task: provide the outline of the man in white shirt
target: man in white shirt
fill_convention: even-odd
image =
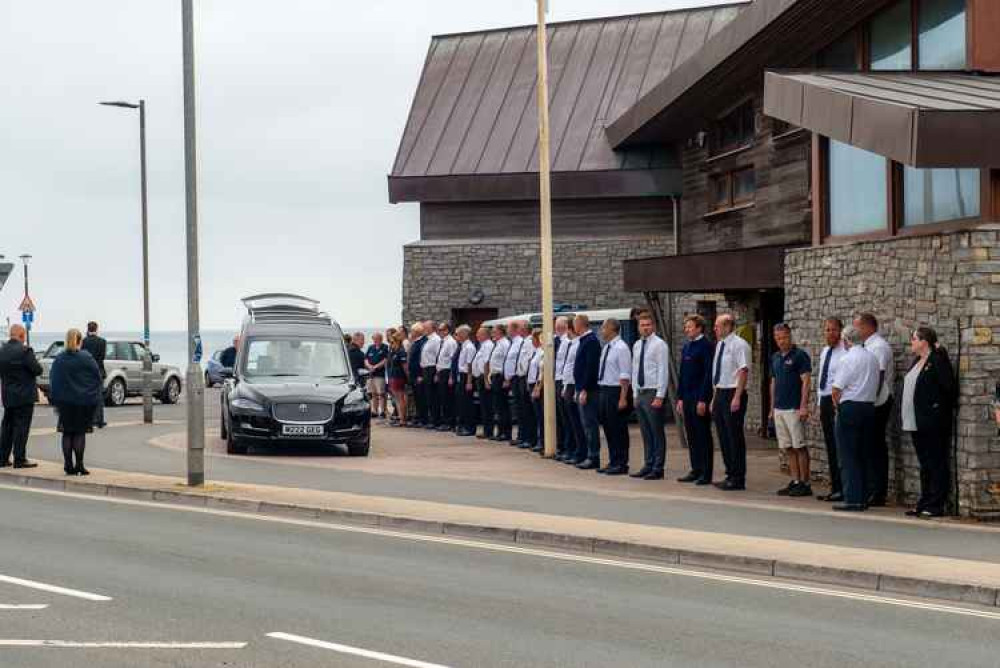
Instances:
[[[525,427],[526,417],[524,407],[526,388],[524,382],[524,376],[520,375],[521,362],[525,349],[531,350],[531,342],[525,337],[531,333],[527,331],[526,322],[515,320],[509,324],[510,340],[510,347],[504,361],[503,370],[505,387],[508,392],[511,407],[512,417],[517,423],[517,437],[510,439],[510,446],[519,446],[525,443]]]
[[[478,350],[472,364],[472,376],[474,391],[478,393],[480,404],[480,419],[483,425],[483,433],[476,435],[480,439],[488,439],[492,437],[493,427],[494,422],[492,408],[490,383],[486,374],[490,358],[493,351],[494,344],[490,337],[488,328],[480,327],[475,334],[479,345]]]
[[[833,506],[836,511],[864,511],[867,507],[866,466],[864,452],[866,433],[873,427],[875,410],[874,403],[877,397],[880,374],[879,363],[875,356],[863,346],[863,336],[859,330],[853,329],[844,332],[844,339],[850,343],[847,354],[842,358],[833,382],[833,400],[837,407],[836,435],[843,487],[844,502]]]
[[[562,458],[563,463],[574,466],[586,460],[587,456],[587,443],[579,407],[574,399],[576,394],[574,373],[578,338],[571,325],[567,330],[566,355],[562,362],[562,366],[557,365],[555,372],[557,376],[561,378],[563,390],[562,398],[564,411],[564,420],[567,426],[567,439],[566,450]]]
[[[747,388],[750,362],[752,355],[749,344],[735,332],[736,326],[735,318],[730,314],[723,314],[716,319],[715,330],[717,341],[713,363],[712,380],[714,391],[712,406],[713,420],[717,430],[726,470],[726,479],[715,486],[725,491],[745,490],[746,468],[746,446],[744,426],[747,406]]]
[[[564,367],[568,346],[568,319],[563,315],[554,320],[554,335],[553,348],[555,357],[554,368],[556,400],[557,445],[555,457],[556,461],[562,461],[567,453],[570,435],[569,426],[566,422],[566,418],[563,393],[565,387],[559,371]]]
[[[843,502],[843,491],[839,460],[837,450],[835,426],[836,416],[833,400],[833,381],[839,368],[840,361],[847,353],[847,349],[842,339],[843,322],[838,318],[832,317],[824,321],[824,334],[826,345],[821,352],[819,364],[819,379],[817,383],[817,393],[820,416],[827,456],[828,473],[830,480],[830,494],[818,497],[820,500],[832,502]]]
[[[449,323],[443,322],[439,326],[438,332],[440,339],[440,345],[435,362],[435,384],[437,391],[436,411],[434,415],[435,428],[439,431],[451,431],[454,418],[454,388],[451,369],[453,360],[459,345],[451,334],[451,329]]]
[[[888,490],[888,452],[886,433],[893,406],[893,392],[895,380],[895,363],[892,347],[878,332],[878,321],[872,313],[862,313],[854,320],[854,327],[860,332],[864,342],[864,347],[872,353],[878,361],[880,374],[877,396],[875,403],[875,417],[864,448],[866,460],[867,506],[886,506]]]
[[[630,477],[661,481],[664,477],[666,443],[664,405],[666,400],[669,372],[669,353],[667,345],[655,332],[655,323],[651,314],[643,311],[637,320],[641,339],[633,344],[631,380],[644,448],[644,466]]]
[[[543,359],[544,349],[542,345],[542,329],[534,329],[529,340],[531,347],[531,353],[528,359],[525,378],[527,403],[525,410],[525,442],[520,447],[540,454],[544,449],[544,436],[541,429],[544,424],[543,409],[541,400]]]
[[[441,338],[436,329],[434,321],[428,320],[423,323],[423,330],[428,337],[421,351],[420,360],[421,377],[420,382],[420,387],[424,394],[424,400],[427,407],[428,418],[424,428],[428,429],[436,429],[439,423],[438,418],[439,409],[436,382],[437,360],[441,350]]]
[[[511,419],[509,399],[509,386],[506,382],[504,374],[504,364],[509,352],[510,344],[505,325],[497,324],[492,329],[491,335],[494,343],[488,366],[488,373],[491,390],[491,410],[496,431],[491,428],[489,439],[496,441],[502,441],[509,440],[511,429]]]
[[[476,346],[470,341],[471,329],[468,325],[462,325],[456,329],[456,337],[459,348],[457,366],[458,378],[454,380],[454,392],[456,411],[456,434],[460,436],[471,436],[475,434],[475,425],[473,395],[472,364],[477,352]]]
[[[609,318],[601,325],[601,336],[605,343],[601,353],[598,374],[599,395],[598,418],[604,432],[608,450],[608,466],[597,471],[609,475],[624,475],[628,473],[629,447],[628,418],[632,409],[632,394],[630,387],[632,372],[632,361],[628,346],[620,337],[620,324],[615,318]]]

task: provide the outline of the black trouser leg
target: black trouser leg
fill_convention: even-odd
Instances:
[[[533,447],[538,441],[538,427],[540,420],[535,408],[537,403],[533,398],[533,385],[528,385],[525,379],[524,402],[524,417],[523,421],[524,425],[525,437],[522,442],[530,443]]]
[[[563,390],[563,385],[562,381],[556,381],[555,413],[556,417],[556,454],[561,456],[566,450],[566,439],[567,437],[565,419],[565,413],[562,404],[564,400],[562,396]]]
[[[527,418],[525,405],[525,398],[526,386],[522,383],[522,379],[515,375],[511,380],[511,396],[513,420],[517,423],[517,432],[516,439],[512,439],[520,443],[525,441],[527,436],[526,427],[526,422]]]
[[[419,381],[413,378],[411,384],[413,398],[413,402],[415,407],[415,416],[416,422],[422,424],[428,422],[428,412],[427,397],[425,389],[425,382],[423,373],[421,369]]]
[[[911,432],[920,465],[921,493],[917,506],[918,511],[925,510],[932,513],[943,513],[947,502],[950,485],[949,472],[948,434],[937,429]]]
[[[12,447],[14,464],[22,463],[26,461],[26,448],[30,433],[34,409],[34,405],[30,405],[7,410],[16,410],[15,420],[12,437]],[[0,461],[7,461],[5,458]]]
[[[480,395],[480,405],[481,419],[483,426],[483,435],[488,438],[493,436],[495,417],[492,397],[493,393],[490,384],[490,379],[484,376],[477,379]]]
[[[893,399],[891,395],[883,405],[875,407],[873,424],[865,444],[866,477],[868,496],[877,500],[886,500],[888,488],[888,450],[886,433],[893,406]]]
[[[637,406],[644,449],[644,467],[654,473],[662,474],[665,468],[666,448],[665,417],[664,407],[656,408],[652,405],[656,398],[654,392],[642,391],[639,396]]]
[[[618,433],[618,465],[627,469],[629,465],[630,455],[630,444],[629,421],[631,415],[634,407],[632,391],[626,392],[626,408],[618,408],[616,412]],[[662,466],[663,459],[659,460]],[[616,401],[616,409],[619,403]],[[621,391],[619,387],[619,396]]]
[[[745,482],[746,476],[746,453],[745,420],[747,408],[747,394],[745,391],[741,397],[740,410],[734,413],[727,407],[726,416],[732,450],[731,457],[734,466],[732,476],[738,482]]]
[[[820,403],[820,416],[827,456],[827,460],[832,494],[842,494],[843,490],[841,481],[840,466],[837,448],[835,423],[836,417],[832,396],[823,396]]]
[[[565,417],[568,433],[565,457],[570,457],[573,461],[581,461],[586,458],[586,440],[580,411],[575,399],[575,387],[567,384],[564,388],[564,408],[566,413]]]
[[[64,471],[68,474],[75,472],[75,466],[73,462],[73,435],[64,433],[61,440],[62,450],[64,458]]]
[[[697,401],[684,401],[684,410],[685,432],[688,439],[689,455],[691,466],[691,471],[701,479],[712,481],[714,466],[714,442],[711,431],[712,417],[707,414],[701,417],[697,412]]]
[[[72,446],[75,457],[76,466],[76,470],[80,471],[84,469],[84,455],[86,439],[86,434],[75,434],[73,437],[73,442]]]
[[[0,424],[0,464],[10,464],[10,458],[13,446],[14,424],[14,416],[11,412],[10,408],[4,410],[2,421]]]
[[[505,382],[502,373],[496,373],[491,379],[493,387],[492,396],[492,400],[496,414],[497,435],[502,438],[509,439],[511,431],[510,392],[509,388],[504,387]]]
[[[437,398],[437,411],[435,424],[439,426],[449,426],[453,425],[454,419],[454,386],[448,386],[451,379],[451,374],[450,370],[439,370],[436,376]]]
[[[871,403],[844,402],[839,406],[836,424],[836,431],[838,454],[840,464],[844,498],[846,503],[854,505],[864,505],[867,499],[866,487],[866,462],[863,451],[867,430],[872,428],[874,420],[874,409]]]
[[[436,409],[437,405],[435,380],[436,370],[434,367],[426,367],[421,370],[423,380],[422,385],[422,390],[424,398],[425,410],[425,414],[424,423],[428,425],[436,424]]]
[[[734,448],[731,442],[731,433],[729,429],[727,415],[729,414],[732,397],[735,391],[731,389],[717,389],[712,409],[712,418],[715,425],[719,441],[727,479],[733,476],[734,469],[733,454]]]
[[[608,452],[607,464],[608,468],[613,468],[621,465],[621,429],[619,423],[618,398],[620,390],[616,387],[603,387],[599,388],[599,407],[598,418],[605,436]]]

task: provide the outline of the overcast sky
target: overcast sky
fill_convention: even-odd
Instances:
[[[389,325],[399,318],[402,245],[418,237],[418,205],[388,205],[386,180],[432,34],[533,23],[534,0],[195,0],[199,159],[202,327],[234,328],[241,318],[240,297],[259,291],[291,291],[317,297],[342,324]],[[108,330],[141,329],[141,283],[137,112],[97,106],[98,100],[147,100],[152,329],[184,330],[186,319],[180,0],[0,0],[0,78],[5,92],[0,109],[0,253],[10,258],[30,252],[32,295],[38,307],[36,330],[57,331],[97,318]],[[717,0],[551,0],[550,21],[719,4]],[[20,282],[13,280],[0,292],[0,317],[19,318]]]

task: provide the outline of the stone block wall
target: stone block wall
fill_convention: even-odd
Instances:
[[[454,308],[497,308],[500,316],[539,311],[541,307],[540,284],[540,244],[534,240],[505,240],[501,241],[422,241],[405,246],[402,294],[404,323],[420,318],[449,319]],[[589,309],[628,308],[644,303],[642,294],[625,292],[623,288],[623,262],[628,259],[666,255],[672,253],[672,241],[668,234],[649,238],[603,239],[558,239],[554,242],[553,261],[554,298],[556,302],[586,305]],[[485,295],[484,301],[477,305],[470,304],[469,297],[474,290],[481,290]]]
[[[991,413],[991,402],[1000,369],[1000,225],[983,225],[972,231],[793,250],[786,255],[785,276],[787,319],[798,342],[817,360],[823,345],[822,320],[831,315],[849,322],[858,312],[871,311],[878,317],[881,331],[896,352],[896,407],[890,428],[890,483],[898,501],[914,502],[919,489],[919,468],[910,437],[900,432],[899,399],[902,394],[902,380],[912,361],[908,342],[914,327],[925,325],[934,328],[959,371],[959,401],[953,466],[957,464],[957,498],[961,514],[1000,520],[1000,443]],[[827,471],[817,411],[810,423],[809,436],[819,472]]]

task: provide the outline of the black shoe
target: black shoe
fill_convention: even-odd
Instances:
[[[600,468],[599,463],[591,459],[587,459],[575,465],[577,469],[584,470],[596,470]]]
[[[864,512],[867,508],[862,504],[840,503],[833,505],[832,507],[834,511],[851,512]]]
[[[579,459],[571,457],[568,457],[562,462],[568,465],[576,467],[587,460],[585,459]]]
[[[700,478],[693,483],[697,486],[706,486],[713,485],[712,480],[707,478]]]
[[[11,465],[11,463],[9,462],[0,462],[0,468],[4,468],[12,466]]]
[[[437,431],[442,432],[448,432],[453,430],[453,427],[452,427],[448,425],[439,425],[436,429]]]
[[[517,447],[521,449],[533,449],[536,445],[526,441],[525,441],[518,443]]]
[[[691,472],[686,475],[682,477],[677,479],[677,482],[686,483],[691,483],[699,481],[700,477],[693,472]]]
[[[716,486],[723,491],[740,491],[745,490],[745,483],[731,479],[729,479]]]
[[[539,444],[537,445],[536,445],[531,448],[531,452],[536,453],[543,454],[544,452],[544,445],[540,444]]]
[[[871,507],[884,507],[888,504],[886,498],[878,496],[873,496],[868,499],[866,506]]]
[[[628,474],[628,466],[617,466],[615,467],[609,467],[604,470],[604,474],[608,476],[617,476],[624,475]]]
[[[628,474],[633,478],[643,478],[651,473],[653,471],[649,468],[644,466],[638,471],[634,473]]]
[[[655,471],[650,473],[643,477],[644,480],[663,480],[665,476],[663,472],[657,472]]]
[[[496,442],[503,442],[507,440],[507,439],[501,436],[491,436],[489,440]]]
[[[35,462],[25,460],[21,462],[17,462],[13,464],[13,468],[17,469],[30,468],[34,468],[39,465]]]
[[[829,494],[818,497],[817,496],[818,500],[826,502],[832,502],[836,503],[841,502],[844,500],[843,494],[840,492],[835,492]]]
[[[793,489],[789,493],[789,497],[813,497],[813,492],[809,483],[800,483]]]
[[[485,434],[476,434],[476,438],[482,440],[487,440],[491,438],[491,436],[487,434],[483,433]]]
[[[943,511],[938,511],[922,510],[919,514],[919,518],[924,519],[939,518],[944,517]]]
[[[793,479],[786,487],[779,490],[775,493],[779,496],[790,496],[793,490],[797,488],[799,484],[799,482]]]
[[[910,517],[917,517],[920,515],[921,511],[916,509],[912,509],[905,512],[905,516]]]
[[[106,422],[102,422],[95,425],[98,429],[103,429],[108,426]]]
[[[90,472],[82,466],[78,466],[76,470],[76,475],[85,476],[91,475],[90,474]]]
[[[64,467],[64,469],[65,475],[69,476],[76,475],[76,469],[74,468],[68,468]]]

